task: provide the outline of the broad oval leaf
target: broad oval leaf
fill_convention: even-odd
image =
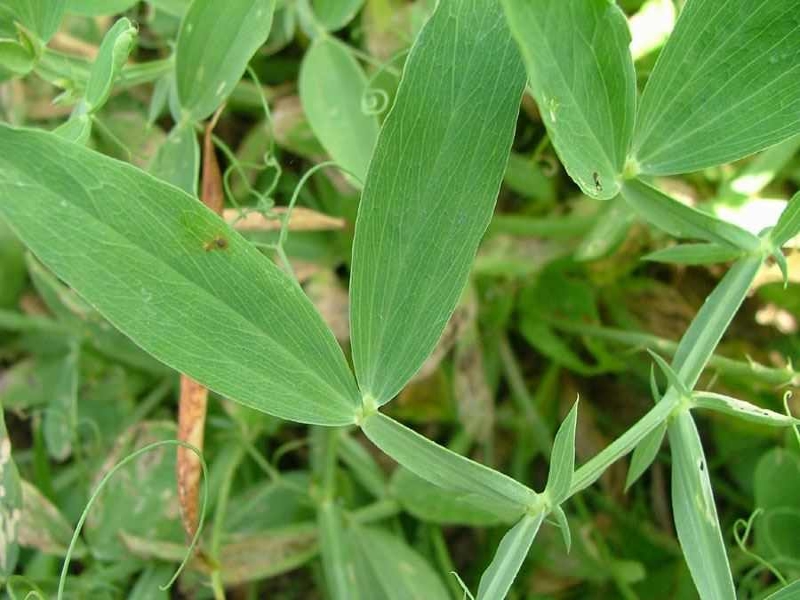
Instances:
[[[413,473],[433,484],[466,497],[464,501],[504,520],[516,518],[537,501],[537,494],[522,484],[504,474],[455,453],[431,441],[387,416],[376,412],[365,419],[361,426],[365,434],[375,445],[401,465]]]
[[[425,26],[410,53],[394,106],[381,130],[361,200],[355,233],[350,294],[353,356],[361,391],[380,405],[390,400],[421,366],[437,342],[462,293],[478,244],[489,222],[505,169],[515,128],[525,71],[497,3],[467,0],[443,0]]]
[[[632,58],[629,50],[630,36],[626,17],[613,1],[607,0],[502,0],[511,29],[524,57],[532,90],[554,146],[567,171],[587,195],[602,199],[611,199],[619,193],[621,176],[624,170],[634,124],[636,97],[636,80]]]
[[[310,0],[312,10],[316,21],[328,31],[335,31],[345,26],[353,19],[364,4],[364,0]]]
[[[505,598],[524,561],[527,556],[533,541],[544,519],[544,512],[535,515],[525,514],[521,520],[511,529],[504,536],[492,561],[482,576],[480,581],[477,600],[501,600]]]
[[[276,0],[193,0],[183,20],[177,41],[175,62],[177,91],[181,107],[197,121],[208,117],[229,95],[244,73],[249,61],[258,48],[266,42],[270,31]]]
[[[642,172],[649,174],[673,174],[689,172],[735,160],[777,143],[800,131],[800,14],[796,0],[690,0],[682,11],[673,34],[661,54],[642,96],[634,135],[633,152]]]
[[[364,96],[367,86],[366,76],[357,62],[341,44],[328,36],[322,36],[315,41],[304,57],[298,81],[300,98],[307,118],[315,135],[334,160],[357,177],[362,185],[364,181],[379,131],[378,117],[365,111]]]
[[[677,534],[692,577],[702,600],[733,600],[736,596],[724,541],[722,535],[704,453],[697,429],[690,414],[685,411],[675,416],[670,423],[668,431],[672,456],[672,504]]]
[[[196,199],[128,165],[64,141],[48,133],[0,127],[0,144],[5,150],[0,160],[0,214],[39,258],[129,337],[160,360],[219,393],[254,408],[287,419],[322,425],[342,425],[353,422],[358,395],[353,377],[334,338],[304,293],[290,278]]]

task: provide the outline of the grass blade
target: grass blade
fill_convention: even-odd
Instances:
[[[357,218],[350,287],[353,358],[361,391],[380,405],[390,400],[421,366],[435,346],[462,293],[478,245],[488,225],[506,167],[517,118],[524,79],[524,69],[498,3],[467,0],[442,0],[424,27],[410,53],[394,106],[383,125],[370,167]]]
[[[728,262],[740,257],[742,252],[727,245],[708,243],[694,243],[678,245],[652,252],[646,255],[641,259],[647,261],[686,265],[704,265]]]
[[[527,555],[544,518],[544,512],[536,515],[525,514],[519,522],[504,536],[492,561],[481,578],[478,591],[477,600],[501,600],[505,598]]]
[[[800,47],[800,21],[797,17],[797,0],[726,0],[690,0],[681,13],[671,38],[662,52],[642,95],[633,143],[634,153],[642,171],[647,174],[672,174],[688,172],[736,160],[786,139],[800,131],[800,65],[796,60]]]
[[[301,289],[275,265],[194,198],[127,165],[44,133],[0,127],[0,144],[6,150],[0,160],[1,215],[40,259],[129,337],[160,360],[227,397],[276,416],[314,424],[342,425],[354,422],[358,396],[353,378],[335,339]]]
[[[19,548],[18,531],[20,523],[23,500],[22,484],[18,471],[11,454],[11,445],[3,414],[2,407],[0,407],[0,533],[2,538],[0,546],[0,577],[6,579],[14,573],[19,554]]]
[[[633,453],[627,475],[625,486],[626,490],[632,486],[654,461],[662,445],[667,428],[666,420],[649,433],[636,447]]]
[[[355,569],[351,546],[346,537],[341,515],[338,508],[330,501],[326,501],[318,509],[318,526],[320,537],[322,561],[327,587],[333,600],[358,600],[359,596],[357,583],[354,579]]]
[[[553,143],[567,171],[587,195],[609,200],[618,194],[634,123],[636,96],[636,80],[632,58],[629,50],[630,34],[625,16],[615,3],[602,0],[567,2],[560,0],[502,0],[511,29],[524,57],[532,90]]]

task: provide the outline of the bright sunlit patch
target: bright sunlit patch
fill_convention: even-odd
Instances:
[[[648,0],[642,7],[639,12],[629,18],[629,25],[631,33],[630,51],[635,61],[642,57],[662,46],[673,29],[676,18],[676,12],[672,0]]]
[[[787,204],[787,200],[777,199],[751,199],[739,206],[718,205],[714,211],[718,217],[737,225],[754,234],[758,234],[766,228],[774,226]]]

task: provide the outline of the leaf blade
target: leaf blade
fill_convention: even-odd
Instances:
[[[494,3],[448,0],[441,3],[421,32],[409,56],[394,107],[384,123],[369,170],[356,224],[351,281],[351,323],[354,363],[362,393],[372,396],[379,405],[389,401],[420,367],[436,343],[461,294],[479,242],[489,222],[506,165],[525,79],[522,65],[499,8]],[[411,324],[416,334],[408,335]]]
[[[611,199],[620,191],[619,179],[624,169],[634,123],[636,91],[633,61],[629,50],[630,36],[626,18],[613,1],[595,0],[580,2],[564,2],[560,0],[502,0],[511,29],[524,57],[533,92],[554,145],[567,171],[587,195],[602,199]]]
[[[735,160],[777,143],[800,131],[800,62],[800,22],[794,0],[772,0],[753,3],[748,0],[736,0],[720,3],[710,0],[693,0],[687,3],[642,95],[633,146],[636,158],[643,173],[664,175],[689,172]]]
[[[358,396],[354,380],[332,334],[298,286],[201,203],[173,187],[153,179],[137,169],[44,133],[0,127],[0,142],[11,151],[0,159],[0,188],[4,196],[0,214],[54,272],[80,292],[117,327],[155,357],[225,396],[270,414],[304,422],[329,425],[353,423]]]

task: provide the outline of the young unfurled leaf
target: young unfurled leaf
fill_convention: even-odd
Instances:
[[[433,484],[468,497],[468,502],[504,520],[517,517],[536,500],[537,495],[531,490],[508,476],[457,454],[429,440],[381,413],[375,413],[364,420],[362,430],[374,444],[404,467]]]
[[[661,54],[642,96],[634,135],[633,152],[641,170],[647,174],[672,174],[689,172],[735,160],[782,141],[800,131],[800,64],[797,59],[800,48],[800,27],[796,0],[772,0],[760,2],[749,0],[692,0],[686,3],[671,37]]]
[[[22,484],[18,471],[11,454],[12,449],[1,406],[0,407],[0,571],[0,577],[6,579],[14,573],[19,553],[18,531],[22,514],[23,500]]]
[[[149,166],[148,171],[154,176],[179,188],[192,195],[197,196],[200,158],[200,150],[196,134],[191,124],[175,126],[167,137],[162,143]]]
[[[217,107],[225,101],[246,70],[247,64],[257,49],[265,43],[270,31],[276,0],[193,0],[182,22],[175,52],[175,60],[177,93],[181,107],[195,120],[201,120],[212,114]]]
[[[340,426],[354,421],[358,396],[353,377],[334,338],[300,288],[271,262],[194,198],[127,165],[44,133],[0,127],[0,169],[2,173],[0,213],[24,242],[62,279],[71,285],[113,323],[151,354],[223,395],[270,414],[302,422]]]
[[[739,227],[685,205],[675,200],[639,179],[627,180],[622,188],[622,194],[627,203],[645,219],[657,227],[676,237],[683,238],[695,238],[750,252],[760,248],[760,240],[754,235]]]
[[[372,578],[378,587],[367,590],[367,600],[374,598],[385,598],[385,600],[449,600],[450,597],[439,576],[425,559],[398,537],[376,527],[354,527],[350,535],[354,549],[358,552],[361,564],[367,567],[372,572]],[[346,600],[353,600],[356,596],[349,594]]]
[[[555,437],[550,462],[550,470],[545,493],[552,506],[558,505],[568,497],[575,464],[575,439],[577,419],[578,403],[577,400],[561,425]]]
[[[625,485],[626,490],[635,483],[654,461],[661,446],[667,429],[667,422],[663,421],[644,438],[636,447],[633,453],[629,467]]]
[[[684,397],[689,397],[692,393],[684,384],[677,372],[675,372],[670,364],[664,359],[656,353],[648,349],[648,352],[654,360],[664,375],[666,376],[670,386],[672,387],[680,394]]]
[[[800,192],[797,192],[789,202],[779,218],[778,222],[774,228],[770,233],[770,238],[777,249],[780,248],[790,240],[800,233]]]
[[[729,563],[716,509],[706,461],[699,435],[691,415],[685,410],[672,419],[668,428],[672,458],[672,504],[677,534],[693,579],[702,600],[732,599],[736,597]]]
[[[630,36],[626,17],[616,4],[607,0],[583,0],[575,3],[562,0],[502,0],[511,29],[524,57],[532,90],[554,145],[567,171],[587,195],[609,200],[618,194],[634,124],[636,96],[636,81],[632,57],[629,50]]]
[[[383,126],[370,167],[359,209],[354,243],[350,292],[353,357],[361,390],[380,405],[390,400],[422,365],[439,338],[462,293],[477,247],[490,219],[505,168],[514,131],[524,79],[524,69],[498,4],[468,0],[443,0],[424,27],[409,56],[394,106]]]
[[[376,115],[368,113],[364,95],[367,85],[366,76],[357,62],[340,43],[326,35],[315,40],[304,56],[298,82],[300,96],[305,114],[315,135],[334,160],[357,177],[361,184],[365,181],[368,167],[378,135],[379,126]]]
[[[122,18],[117,21],[106,34],[100,46],[97,57],[91,69],[85,93],[85,99],[88,111],[93,112],[99,109],[106,101],[113,85],[128,57],[135,42],[137,30],[127,18]]]
[[[775,412],[729,396],[710,392],[694,392],[692,396],[693,404],[698,408],[708,409],[720,412],[749,421],[764,425],[783,427],[800,426],[800,420],[787,415]]]
[[[571,549],[572,538],[571,537],[571,532],[566,514],[561,506],[556,506],[552,512],[556,519],[556,521],[561,532],[567,553],[569,553]]]
[[[480,581],[477,600],[500,600],[505,598],[527,555],[544,518],[544,512],[535,515],[525,514],[522,518],[503,538],[491,563],[482,576]]]
[[[684,265],[704,265],[728,262],[742,256],[742,251],[729,246],[713,243],[689,243],[674,246],[652,252],[644,256],[641,260]]]

